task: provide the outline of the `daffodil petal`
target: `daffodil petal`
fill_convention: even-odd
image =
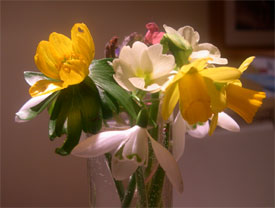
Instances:
[[[222,112],[218,114],[218,120],[217,125],[229,131],[235,132],[239,132],[240,130],[240,128],[236,121],[227,114],[223,112]]]
[[[185,138],[186,128],[186,124],[180,113],[179,111],[174,121],[172,126],[173,148],[172,152],[174,157],[176,161],[178,161],[182,155],[184,151],[185,145]]]
[[[254,116],[262,104],[262,100],[266,97],[266,94],[263,92],[256,91],[244,88],[241,87],[233,84],[229,84],[226,89],[227,102],[227,106],[234,111],[240,115],[247,123],[251,123],[253,119]]]
[[[192,68],[179,82],[179,93],[180,91],[179,105],[182,117],[191,125],[195,124],[198,122],[206,122],[210,118],[212,114],[211,109],[211,100],[209,95],[207,89],[204,79],[197,70],[196,68]]]
[[[209,131],[209,135],[212,135],[216,128],[218,120],[218,113],[215,113],[212,119],[211,118],[211,123]]]
[[[88,158],[89,157],[95,157],[111,151],[112,150],[118,147],[120,143],[128,138],[127,135],[133,130],[129,129],[128,130],[120,131],[109,131],[98,133],[100,134],[93,135],[89,137],[81,142],[72,150],[71,154],[80,157]]]
[[[169,151],[166,149],[160,144],[153,139],[150,134],[146,131],[148,136],[150,139],[152,146],[153,150],[158,161],[160,165],[164,170],[165,171],[168,178],[176,190],[181,193],[183,192],[183,184],[182,177],[180,171],[180,170],[176,161]]]
[[[181,69],[181,70],[183,73],[187,73],[193,70],[195,70],[199,72],[203,70],[208,64],[208,61],[212,59],[208,58],[200,58],[202,59],[197,59],[193,62],[189,64],[185,65],[184,64],[182,68]]]
[[[41,41],[38,45],[35,56],[34,57],[35,63],[38,69],[45,75],[50,78],[54,79],[59,80],[59,72],[56,66],[58,65],[58,63],[54,56],[52,52],[53,50],[53,48],[49,41]]]
[[[197,124],[195,129],[192,129],[187,131],[189,135],[191,135],[193,137],[198,138],[202,138],[206,136],[208,134],[209,130],[209,122],[207,121],[205,122],[201,125]]]
[[[112,161],[112,173],[113,177],[117,180],[122,180],[127,179],[134,173],[138,166],[137,163],[134,162],[129,160],[120,160],[116,157],[113,154]]]
[[[241,67],[240,65],[239,70],[243,73],[248,67],[255,58],[256,57],[252,56],[248,58],[241,64]]]
[[[213,81],[220,82],[227,82],[232,81],[236,79],[239,79],[241,75],[241,73],[237,68],[229,67],[217,67],[215,68],[208,68],[201,71],[200,72],[201,75],[208,78],[212,79]]]
[[[89,65],[91,64],[89,63],[93,60],[95,52],[95,48],[93,39],[87,26],[83,23],[78,23],[74,25],[71,31],[71,35],[73,51],[76,53],[74,54],[82,54],[85,58],[86,64]]]
[[[33,97],[39,96],[55,92],[60,90],[66,87],[63,83],[64,82],[56,82],[49,80],[39,80],[32,86],[31,87],[29,90],[30,95]]]
[[[28,121],[27,118],[32,107],[36,106],[52,94],[53,93],[49,93],[41,96],[34,97],[28,100],[19,110],[16,114],[15,119],[16,122],[24,122]]]
[[[172,113],[179,99],[179,92],[178,85],[179,84],[175,83],[171,85],[170,85],[166,88],[164,96],[161,110],[162,116],[164,120],[168,120],[169,117]]]
[[[223,111],[226,107],[226,97],[225,88],[217,89],[214,83],[211,79],[204,77],[205,84],[209,95],[211,99],[211,110],[215,113],[217,113]]]

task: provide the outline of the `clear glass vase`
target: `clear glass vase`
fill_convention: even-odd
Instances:
[[[89,158],[87,161],[87,166],[89,183],[90,197],[90,207],[122,207],[122,204],[120,196],[117,190],[115,182],[112,175],[106,155],[104,155],[94,158]],[[147,205],[149,207],[172,207],[172,194],[173,189],[171,184],[165,175],[163,170],[159,166],[154,157],[154,155],[151,155],[151,168],[146,167],[142,167],[146,189]],[[159,121],[158,125],[157,134],[158,142],[164,143],[165,137],[171,138],[171,129],[168,124]],[[139,204],[139,198],[136,187],[129,207],[144,207]],[[153,180],[160,181],[160,188],[156,189],[159,193],[150,192],[150,187]],[[122,182],[125,192],[126,192],[130,180],[126,180]],[[161,194],[159,201],[160,202],[156,204],[154,201],[158,194]],[[104,131],[112,129],[117,128],[112,126],[103,130]],[[128,128],[125,126],[119,128],[123,129]],[[161,176],[163,178],[161,181]]]

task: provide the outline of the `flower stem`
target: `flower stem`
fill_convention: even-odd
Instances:
[[[146,191],[144,179],[143,171],[142,167],[139,166],[136,171],[135,173],[137,185],[137,188],[139,196],[139,203],[141,208],[146,208],[148,207],[147,202]]]
[[[135,175],[132,175],[130,179],[126,193],[122,202],[122,208],[126,208],[129,207],[133,197],[135,191],[136,185],[136,179]]]
[[[165,173],[163,169],[159,166],[155,174],[152,179],[152,181],[148,194],[148,200],[149,198],[148,204],[149,202],[149,207],[159,207],[161,199],[162,190],[164,179]]]
[[[124,191],[124,187],[122,181],[120,181],[113,179],[118,193],[121,203],[124,197],[125,192]],[[111,169],[111,159],[112,157],[110,153],[106,153],[105,156],[107,160],[110,171]]]
[[[149,206],[150,207],[160,207],[161,203],[161,198],[163,186],[165,175],[165,171],[159,166],[155,174],[152,179],[151,185],[149,189],[148,196],[149,202],[148,200]],[[170,124],[166,124],[164,139],[163,143],[165,148],[169,148],[170,129]]]
[[[152,103],[149,108],[149,118],[155,123],[157,123],[157,119],[159,107],[159,93],[155,93],[151,95]],[[149,141],[149,152],[148,163],[147,167],[145,171],[145,177],[147,177],[150,175],[152,167],[153,161],[154,156],[152,147]],[[158,140],[158,126],[154,128],[150,130],[149,131],[150,135],[156,140]]]

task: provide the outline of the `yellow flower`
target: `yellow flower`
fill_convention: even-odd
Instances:
[[[30,88],[29,92],[32,97],[38,96],[54,92],[82,82],[89,73],[88,67],[93,59],[95,51],[93,39],[91,35],[87,26],[83,23],[78,23],[73,26],[71,33],[71,39],[61,34],[55,32],[51,33],[49,37],[49,41],[41,41],[38,46],[34,59],[36,65],[40,71],[50,79],[48,80],[39,80]]]
[[[184,65],[178,73],[169,84],[165,91],[163,100],[162,113],[163,118],[167,120],[173,111],[174,108],[178,101],[182,117],[191,125],[200,122],[205,122],[213,116],[210,129],[210,133],[212,133],[217,125],[218,113],[221,112],[228,107],[239,114],[246,122],[251,122],[256,112],[262,103],[262,99],[265,97],[265,93],[242,88],[239,78],[243,71],[245,71],[254,58],[255,57],[251,57],[246,59],[239,68],[229,67],[206,68],[208,59],[200,59],[188,65]]]

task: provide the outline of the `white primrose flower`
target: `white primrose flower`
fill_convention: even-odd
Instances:
[[[177,162],[179,160],[182,155],[184,151],[185,145],[185,134],[186,132],[193,137],[198,138],[202,138],[206,136],[208,134],[209,130],[209,123],[208,121],[204,123],[202,124],[204,125],[198,125],[195,129],[190,126],[182,117],[180,113],[178,113],[175,120],[174,120],[172,128],[173,142],[173,154]],[[223,112],[218,113],[218,120],[217,125],[229,131],[235,132],[239,132],[240,128],[236,121],[231,118],[230,116]]]
[[[165,28],[166,33],[171,35],[171,37],[179,37],[177,36],[183,37],[182,39],[178,38],[173,38],[173,43],[176,39],[176,42],[184,42],[184,44],[189,44],[192,49],[192,53],[189,58],[190,62],[200,58],[209,58],[213,59],[208,61],[209,64],[227,64],[228,62],[226,58],[221,58],[221,54],[218,48],[215,46],[209,43],[200,43],[199,45],[199,41],[200,37],[198,32],[194,30],[191,26],[185,26],[178,29],[177,31],[171,27],[164,25],[164,30]]]
[[[139,89],[150,92],[156,92],[160,90],[163,85],[167,82],[170,75],[175,66],[175,61],[173,55],[168,55],[162,54],[163,48],[161,44],[156,44],[149,47],[141,42],[137,41],[133,44],[132,48],[128,46],[124,46],[121,50],[119,58],[115,59],[112,64],[115,72],[114,76],[113,76],[117,83],[123,88],[128,91],[133,91]]]
[[[153,150],[158,161],[160,165],[164,170],[168,178],[173,185],[179,192],[183,192],[183,183],[181,174],[178,166],[176,161],[170,152],[160,144],[152,138],[146,128],[143,128],[137,125],[136,125],[126,130],[116,131],[106,131],[92,136],[81,142],[72,150],[71,154],[75,155],[75,156],[87,158],[92,157],[96,157],[105,153],[115,150],[112,159],[112,174],[115,179],[119,180],[123,180],[129,177],[134,173],[138,166],[146,164],[148,157],[148,137],[152,145]]]

